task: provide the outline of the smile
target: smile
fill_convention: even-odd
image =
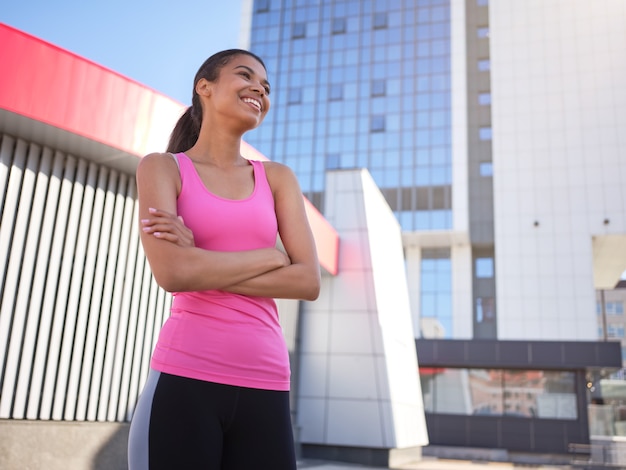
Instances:
[[[258,109],[260,112],[262,109],[261,103],[257,100],[250,98],[247,97],[242,99],[243,101],[252,105]]]

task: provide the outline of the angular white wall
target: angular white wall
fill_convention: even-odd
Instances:
[[[425,422],[402,247],[401,230],[394,216],[367,170],[332,171],[327,175],[326,218],[340,234],[339,275],[324,277],[321,296],[316,302],[306,304],[302,317],[302,333],[297,412],[301,443],[391,449],[426,445],[428,440]]]
[[[527,0],[518,2],[490,1],[490,26],[495,226],[499,339],[596,340],[597,333],[594,287],[594,262],[598,271],[610,268],[599,262],[598,244],[593,240],[611,234],[619,237],[613,257],[621,257],[622,271],[626,264],[626,137],[626,58],[624,51],[626,24],[626,3],[622,0]],[[621,269],[612,266],[615,274]]]

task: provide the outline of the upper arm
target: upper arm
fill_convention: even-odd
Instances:
[[[266,162],[265,166],[268,179],[273,191],[280,238],[285,249],[292,263],[300,263],[309,265],[314,269],[319,269],[316,248],[312,232],[306,214],[302,193],[295,174],[286,166],[273,162]]]
[[[136,173],[139,220],[150,217],[149,208],[157,208],[175,214],[177,213],[177,197],[180,187],[180,178],[177,166],[171,155],[155,153],[146,156],[139,163]],[[175,255],[176,245],[145,233],[140,228],[140,236],[143,248],[156,278],[159,279],[159,275],[163,270],[167,270],[171,262],[171,257]]]
[[[145,218],[148,214],[148,209],[151,207],[159,208],[172,213],[177,213],[176,202],[180,187],[180,178],[177,165],[170,154],[154,153],[144,157],[139,163],[136,174],[139,208],[139,218]]]

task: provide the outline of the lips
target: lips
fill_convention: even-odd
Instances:
[[[248,103],[255,107],[258,111],[262,111],[262,106],[260,101],[249,97],[245,97],[241,100],[244,101],[246,103]]]

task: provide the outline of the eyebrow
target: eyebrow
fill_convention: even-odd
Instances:
[[[239,65],[234,68],[234,70],[241,68],[245,69],[252,74],[256,74],[256,72],[251,68],[245,65]],[[270,84],[268,80],[265,79],[261,81],[263,84],[268,86],[269,88],[270,86]]]

